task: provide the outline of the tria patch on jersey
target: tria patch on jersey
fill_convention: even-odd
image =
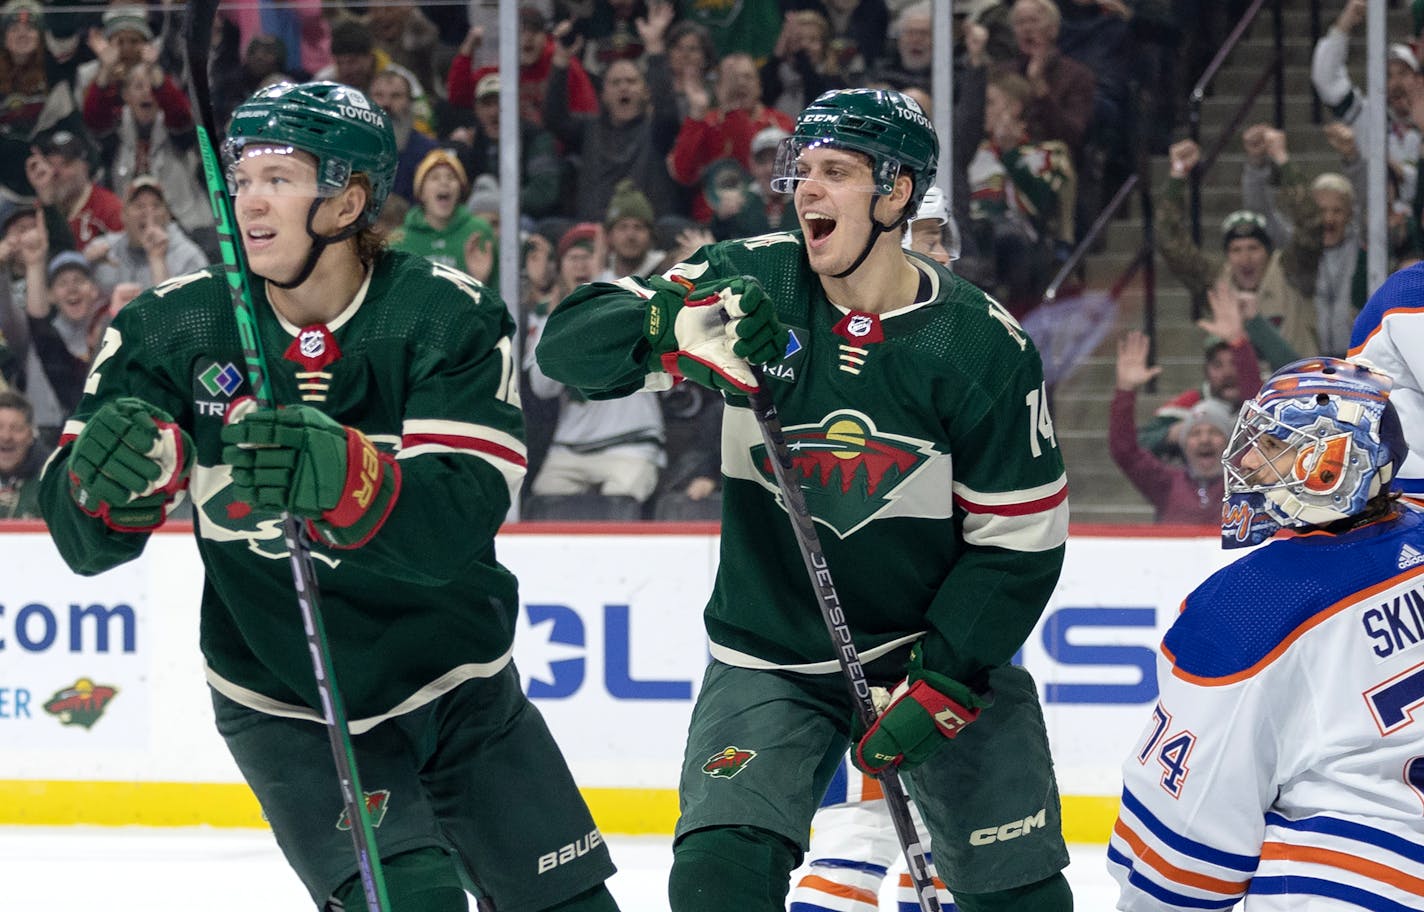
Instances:
[[[770,377],[788,383],[794,383],[799,375],[801,366],[805,359],[807,348],[803,339],[809,338],[809,332],[803,328],[787,325],[788,337],[788,344],[782,357],[763,366],[763,372]]]
[[[232,362],[224,363],[212,362],[209,366],[198,374],[198,379],[210,397],[220,395],[229,398],[242,386],[242,374]]]
[[[869,416],[854,410],[839,410],[826,416],[819,424],[783,428],[794,471],[804,491],[811,514],[843,538],[872,519],[896,496],[895,491],[936,454],[930,442],[879,431]],[[754,465],[763,478],[774,484],[774,468],[764,445],[753,446],[751,452]]]
[[[739,748],[735,746],[729,746],[710,757],[702,767],[703,772],[713,778],[733,778],[745,768],[749,762],[757,756],[757,751]]]

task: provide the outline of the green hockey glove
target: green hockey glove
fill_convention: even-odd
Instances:
[[[734,392],[753,392],[757,387],[748,363],[764,363],[783,356],[790,336],[777,318],[774,305],[753,276],[741,276],[693,285],[689,282],[654,277],[649,282],[657,291],[647,304],[644,331],[651,346],[650,370],[663,371],[712,389]]]
[[[74,440],[67,461],[72,498],[84,513],[101,518],[110,528],[120,531],[152,531],[165,521],[167,504],[185,487],[192,462],[193,442],[168,413],[139,399],[126,396],[103,404],[88,420]]]
[[[967,686],[948,677],[923,668],[917,647],[912,652],[907,676],[890,695],[890,701],[875,723],[859,740],[852,752],[852,760],[857,768],[870,775],[877,775],[891,767],[908,770],[923,763],[976,719],[988,701],[972,692]]]
[[[391,455],[382,453],[359,431],[342,425],[314,407],[300,405],[276,409],[231,408],[221,436],[225,445],[221,459],[232,467],[233,497],[260,510],[285,511],[306,521],[315,539],[333,547],[354,548],[364,544],[377,532],[395,503],[400,483],[400,471]]]

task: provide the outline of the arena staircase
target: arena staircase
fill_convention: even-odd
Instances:
[[[1114,390],[1116,339],[1129,329],[1142,327],[1144,298],[1140,276],[1121,295],[1114,330],[1054,393],[1055,428],[1068,470],[1073,522],[1078,523],[1152,523],[1152,508],[1131,486],[1110,459],[1107,444],[1108,409]],[[1284,0],[1285,86],[1284,125],[1292,158],[1313,175],[1338,168],[1338,155],[1329,147],[1313,119],[1309,68],[1312,49],[1309,0]],[[1190,319],[1191,301],[1158,255],[1156,262],[1157,359],[1164,369],[1154,391],[1138,394],[1138,422],[1149,420],[1157,406],[1202,380],[1202,335]],[[1202,108],[1202,146],[1208,149],[1241,105],[1274,50],[1269,4],[1219,73]],[[1104,248],[1086,259],[1086,281],[1089,288],[1108,288],[1119,278],[1138,252],[1144,231],[1140,206],[1134,197],[1107,228]],[[1220,250],[1218,225],[1226,214],[1240,207],[1240,179],[1244,158],[1238,136],[1230,140],[1202,186],[1202,246]],[[1364,86],[1365,31],[1362,25],[1353,36],[1350,55],[1351,73],[1357,85]],[[1274,88],[1268,84],[1246,115],[1244,126],[1274,117]],[[1386,40],[1402,40],[1412,29],[1406,4],[1390,10]],[[1150,184],[1154,192],[1168,171],[1165,154],[1151,158]],[[1321,5],[1322,30],[1329,27],[1343,3],[1324,0]],[[1186,137],[1186,130],[1176,130],[1172,140]]]

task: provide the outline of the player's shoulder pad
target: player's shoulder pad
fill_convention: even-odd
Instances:
[[[422,255],[388,249],[377,263],[365,305],[381,311],[387,323],[399,333],[434,334],[435,338],[446,338],[455,333],[481,333],[491,329],[500,333],[509,312],[497,291],[458,269],[433,262]]]
[[[160,311],[165,312],[191,310],[192,308],[218,305],[230,308],[232,304],[232,291],[226,277],[225,267],[220,264],[215,264],[193,272],[173,277],[143,290],[121,312],[132,311],[139,313]]]
[[[1341,607],[1359,601],[1368,589],[1418,570],[1417,556],[1424,553],[1424,512],[1404,507],[1398,519],[1379,522],[1339,535],[1317,533],[1272,541],[1213,574],[1188,596],[1183,611],[1164,637],[1163,646],[1179,672],[1223,683],[1255,675],[1288,650],[1302,633]]]
[[[1424,262],[1419,262],[1391,274],[1371,296],[1356,318],[1351,334],[1350,347],[1354,349],[1363,345],[1389,314],[1403,312],[1424,313]]]
[[[936,283],[931,305],[893,319],[900,322],[900,329],[916,329],[905,339],[931,356],[955,364],[971,375],[986,371],[1001,377],[1028,361],[1038,365],[1039,356],[1030,336],[1004,306],[979,287],[926,257],[911,253],[911,261]]]

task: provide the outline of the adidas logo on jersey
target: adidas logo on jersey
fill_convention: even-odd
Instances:
[[[1424,562],[1424,554],[1412,546],[1406,543],[1401,548],[1399,553],[1397,565],[1399,570],[1403,570],[1417,565]]]

